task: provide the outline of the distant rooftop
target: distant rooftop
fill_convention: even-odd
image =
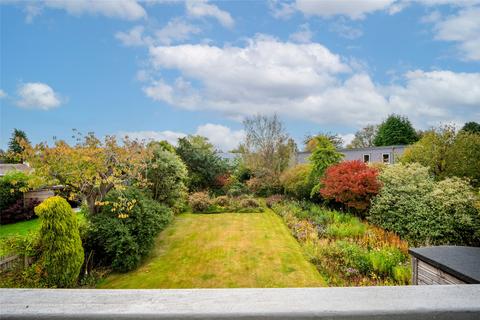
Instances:
[[[0,176],[4,176],[7,172],[16,170],[17,171],[28,172],[33,169],[32,168],[26,164],[12,164],[0,163]]]
[[[361,148],[338,148],[337,150],[341,152],[352,151],[369,151],[373,150],[392,149],[402,149],[408,147],[408,145],[391,145],[389,146],[367,147]],[[297,154],[303,154],[312,153],[309,151],[299,151],[301,152],[297,152]]]

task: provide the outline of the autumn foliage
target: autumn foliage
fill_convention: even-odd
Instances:
[[[353,161],[347,161],[331,166],[327,169],[324,177],[322,180],[322,187],[320,192],[323,197],[329,199],[333,199],[338,202],[343,204],[349,208],[353,208],[359,211],[364,211],[370,206],[370,201],[378,192],[380,188],[380,182],[377,180],[378,170],[367,165],[360,161],[357,160]]]

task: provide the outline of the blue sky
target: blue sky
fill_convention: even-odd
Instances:
[[[406,114],[419,130],[447,122],[460,126],[467,121],[480,121],[480,1],[418,0],[326,1],[134,1],[59,0],[28,2],[30,1],[0,1],[1,34],[0,125],[0,148],[6,148],[13,127],[24,130],[33,142],[52,141],[53,137],[70,140],[72,127],[86,133],[92,131],[99,135],[128,135],[135,138],[174,140],[184,134],[203,134],[221,149],[227,150],[236,146],[243,136],[241,120],[249,115],[277,113],[285,123],[289,133],[299,142],[308,134],[327,131],[341,134],[347,142],[364,125],[378,123],[390,113]]]

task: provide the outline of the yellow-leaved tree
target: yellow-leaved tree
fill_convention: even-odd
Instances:
[[[127,185],[138,184],[145,184],[146,182],[142,174],[146,169],[150,156],[150,150],[141,142],[129,140],[127,136],[120,145],[114,136],[106,136],[103,141],[97,138],[92,132],[84,136],[76,132],[76,144],[70,145],[62,140],[56,141],[52,147],[45,143],[41,143],[34,146],[25,146],[23,156],[34,169],[34,175],[37,179],[31,179],[32,184],[60,185],[68,189],[72,198],[76,196],[86,201],[91,214],[97,213],[107,193],[114,188],[121,189]]]

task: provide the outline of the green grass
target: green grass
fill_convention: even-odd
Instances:
[[[31,231],[37,231],[40,227],[40,222],[38,218],[34,219],[5,225],[0,225],[0,239],[11,235],[27,235]],[[76,215],[80,222],[85,220],[85,217],[80,212]]]
[[[38,218],[30,220],[19,222],[11,224],[4,225],[0,225],[0,238],[16,234],[19,235],[27,235],[30,231],[34,231],[39,229],[40,226]]]
[[[313,265],[306,260],[298,243],[292,236],[279,216],[267,209],[264,213],[185,214],[179,216],[157,239],[155,248],[150,258],[137,270],[123,274],[112,274],[100,283],[99,288],[229,288],[252,287],[302,287],[325,286],[325,281]]]

